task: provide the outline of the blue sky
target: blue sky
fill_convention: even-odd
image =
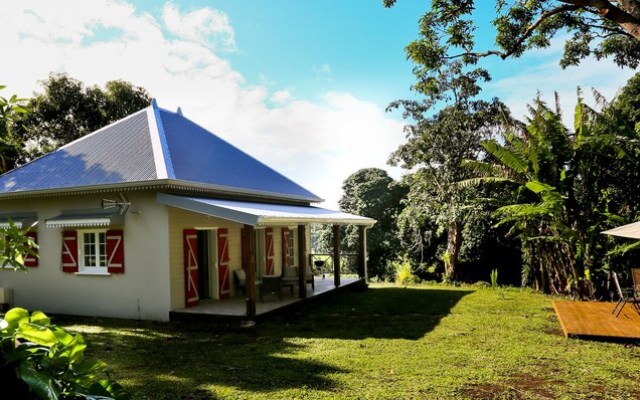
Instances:
[[[326,199],[326,206],[335,208],[343,179],[358,169],[368,167],[386,168],[397,179],[403,171],[385,165],[390,153],[405,141],[401,114],[384,112],[389,101],[413,96],[409,89],[414,79],[403,48],[417,36],[417,22],[429,3],[423,0],[399,0],[394,8],[384,9],[381,0],[287,0],[269,1],[247,0],[187,1],[67,0],[61,8],[57,2],[30,0],[19,1],[0,0],[0,39],[3,44],[3,61],[0,65],[0,83],[8,86],[6,92],[29,96],[51,72],[65,72],[88,84],[102,85],[111,79],[124,79],[148,89],[162,108],[174,109],[179,106],[188,117]],[[557,39],[549,49],[533,51],[516,60],[487,59],[482,63],[493,73],[494,81],[485,87],[484,96],[498,96],[509,105],[516,116],[523,117],[527,105],[538,93],[550,103],[556,90],[561,97],[566,123],[570,123],[576,86],[595,87],[610,98],[633,72],[620,70],[608,61],[587,60],[580,67],[562,70],[558,65],[563,42]],[[484,50],[490,48],[494,39],[488,22],[494,13],[489,6],[477,9],[478,20],[486,21],[478,36]]]

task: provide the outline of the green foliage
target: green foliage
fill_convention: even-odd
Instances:
[[[497,269],[493,269],[490,274],[490,277],[491,287],[495,289],[496,288],[498,288],[498,271]]]
[[[620,110],[629,110],[624,103],[635,97],[629,93],[609,104],[599,95],[601,110],[597,111],[584,104],[579,90],[573,132],[563,126],[559,110],[551,110],[538,99],[530,109],[531,114],[524,129],[507,131],[502,141],[492,140],[483,143],[493,167],[489,168],[475,162],[466,163],[467,167],[479,173],[491,174],[462,183],[464,185],[481,184],[515,185],[519,188],[511,197],[502,199],[506,204],[496,208],[497,226],[509,226],[511,235],[517,235],[521,242],[524,264],[523,283],[533,282],[536,287],[552,293],[576,293],[589,298],[595,291],[606,286],[606,281],[592,282],[599,276],[604,279],[610,266],[608,258],[620,256],[633,246],[620,246],[615,250],[612,239],[599,234],[603,230],[626,221],[637,219],[639,210],[637,188],[640,184],[640,176],[636,173],[640,159],[638,133],[625,122]],[[637,77],[630,82],[635,84]]]
[[[35,311],[30,315],[24,308],[12,308],[0,321],[0,376],[1,388],[4,393],[13,393],[13,398],[53,400],[60,399],[129,399],[128,395],[121,386],[108,377],[106,364],[100,361],[85,358],[84,353],[87,346],[82,336],[78,334],[72,334],[57,326],[51,324],[50,318],[40,311]]]
[[[403,184],[395,181],[384,170],[376,168],[366,168],[355,172],[346,179],[342,186],[343,194],[339,201],[340,211],[356,214],[375,219],[376,223],[372,228],[367,230],[368,271],[371,278],[377,277],[384,280],[394,272],[387,268],[389,261],[399,256],[401,252],[401,247],[397,232],[397,216],[402,208],[401,202],[406,193],[407,189]],[[340,227],[342,252],[357,253],[359,240],[358,228],[354,226]],[[332,226],[325,226],[314,232],[316,247],[323,252],[331,253],[333,248],[332,241]]]
[[[6,172],[14,167],[17,158],[23,147],[23,140],[16,131],[19,126],[19,122],[20,118],[29,113],[29,108],[26,104],[28,100],[20,98],[13,94],[9,99],[0,96],[0,173]],[[0,85],[0,91],[7,87]]]
[[[586,57],[594,56],[598,59],[611,57],[618,65],[636,68],[640,63],[640,0],[616,1],[599,1],[577,0],[573,1],[535,0],[512,2],[501,0],[482,2],[471,0],[460,0],[450,1],[432,0],[429,10],[421,17],[419,38],[407,46],[407,53],[412,60],[423,67],[415,71],[417,75],[435,77],[424,70],[434,72],[453,60],[460,60],[465,66],[473,67],[481,57],[497,56],[503,59],[510,57],[520,57],[526,50],[549,47],[554,37],[571,33],[565,42],[564,54],[560,63],[564,67],[577,64]],[[480,19],[475,8],[485,8],[494,5],[495,16],[491,22],[496,31],[495,42],[498,48],[493,50],[477,49],[475,35]],[[393,6],[394,0],[383,0],[385,7]],[[432,79],[420,79],[425,83],[430,83],[434,87]]]
[[[8,226],[4,228],[0,228],[0,263],[3,270],[11,268],[15,271],[25,271],[24,260],[24,255],[29,254],[35,257],[40,257],[35,251],[40,247],[29,237],[25,235],[28,229],[22,230],[18,228],[13,221],[9,221]]]
[[[106,82],[104,90],[96,86],[86,87],[83,83],[64,74],[51,74],[42,84],[44,90],[29,101],[28,105],[32,112],[21,119],[18,133],[27,144],[21,154],[20,162],[26,162],[120,119],[149,105],[151,98],[145,89],[120,80]]]
[[[391,263],[392,267],[395,272],[395,283],[401,285],[407,285],[419,283],[419,279],[413,274],[411,261],[407,257],[403,257],[402,259],[392,261]]]

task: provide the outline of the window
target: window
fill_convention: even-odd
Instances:
[[[68,273],[72,273],[106,275],[114,273],[125,273],[124,246],[124,239],[123,230],[117,229],[96,229],[92,230],[84,229],[82,230],[67,230],[62,232],[62,271]]]
[[[81,260],[80,267],[84,272],[94,272],[98,273],[107,272],[107,255],[106,230],[100,230],[98,231],[79,231],[80,247],[81,251],[80,260]]]
[[[297,261],[295,257],[296,252],[295,246],[296,248],[295,244],[297,240],[297,229],[290,229],[289,232],[289,242],[288,240],[289,249],[288,254],[290,258],[289,265],[293,266],[297,265]]]

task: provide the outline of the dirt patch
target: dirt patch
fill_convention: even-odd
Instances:
[[[534,395],[533,397],[543,399],[556,399],[557,397],[554,392],[549,386],[557,386],[562,384],[564,382],[545,379],[533,376],[533,375],[522,373],[510,377],[509,381],[516,391]]]
[[[462,389],[463,394],[470,400],[486,400],[502,398],[504,393],[504,388],[498,385],[486,384],[472,384]]]

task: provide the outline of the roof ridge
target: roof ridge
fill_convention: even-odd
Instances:
[[[175,174],[173,166],[161,117],[159,113],[160,109],[155,98],[151,101],[151,105],[147,110],[150,138],[152,146],[152,150],[156,169],[156,175],[157,179],[175,179]]]

